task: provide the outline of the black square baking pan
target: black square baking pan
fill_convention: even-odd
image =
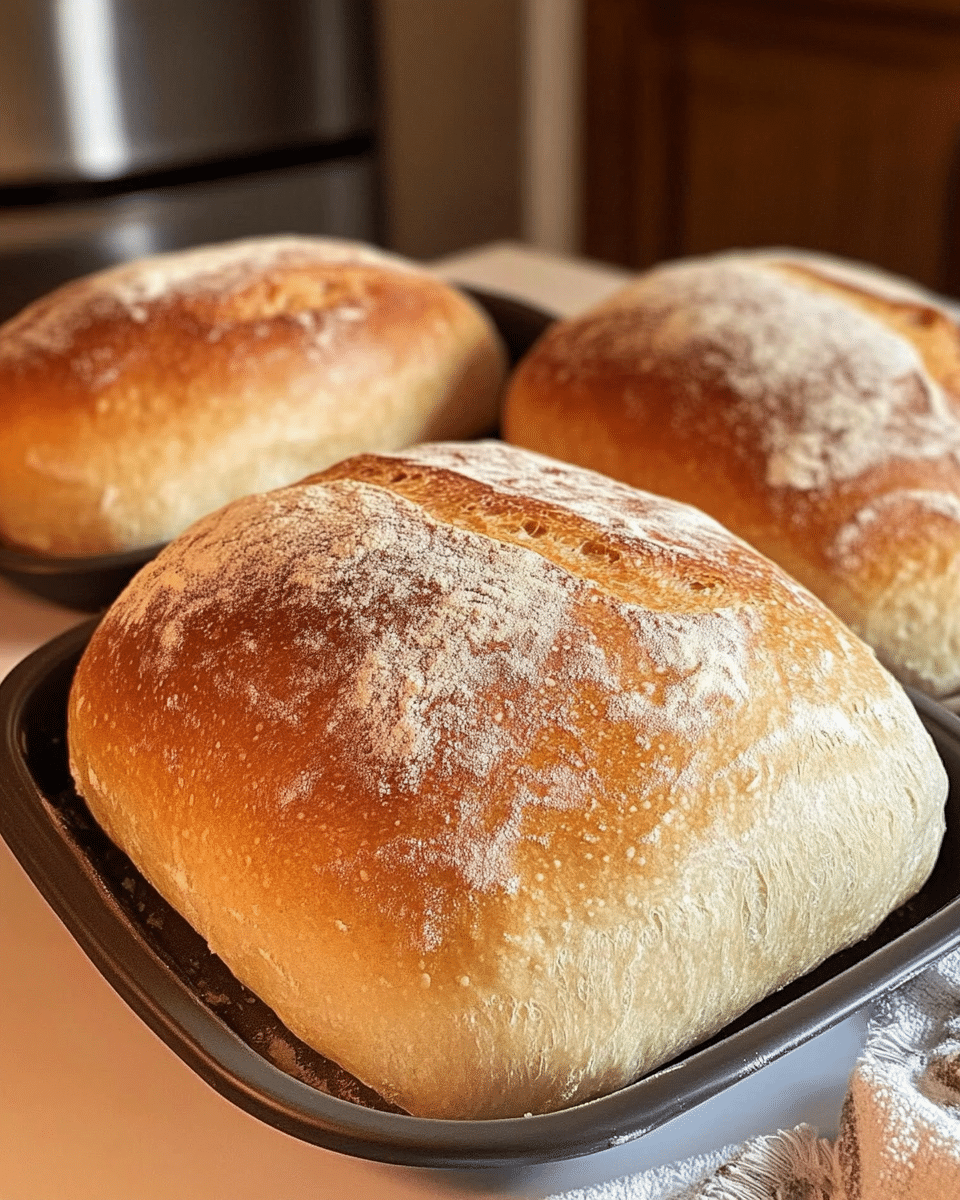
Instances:
[[[402,1113],[294,1037],[265,1005],[242,986],[99,829],[71,784],[66,751],[66,703],[74,668],[96,622],[87,621],[32,653],[0,685],[0,832],[29,876],[98,969],[122,997],[189,1067],[240,1108],[290,1135],[333,1150],[380,1161],[425,1167],[512,1167],[586,1155],[641,1136],[714,1095],[856,1011],[879,994],[903,982],[960,943],[960,719],[921,695],[911,696],[944,761],[950,780],[946,835],[936,868],[924,888],[869,937],[760,1003],[707,1042],[618,1092],[559,1112],[514,1119],[463,1121],[421,1119]]]
[[[162,548],[160,544],[128,551],[98,556],[65,557],[33,552],[0,542],[0,575],[20,588],[79,612],[96,613],[109,606],[137,571],[156,556]],[[555,316],[515,298],[472,287],[459,287],[484,308],[498,330],[506,348],[509,363],[512,368],[553,321]],[[484,433],[496,434],[496,429]]]

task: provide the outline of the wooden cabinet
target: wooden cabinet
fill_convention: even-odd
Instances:
[[[585,0],[584,249],[590,255],[639,267],[667,257],[755,245],[796,245],[862,259],[960,294],[960,0],[792,2],[788,0]]]

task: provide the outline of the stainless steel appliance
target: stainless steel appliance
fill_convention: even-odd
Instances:
[[[261,233],[302,232],[379,240],[376,55],[372,0],[5,0],[0,7],[0,320],[61,281],[111,263],[176,247]]]

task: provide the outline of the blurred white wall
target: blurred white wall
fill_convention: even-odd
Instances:
[[[496,240],[524,240],[548,249],[577,251],[577,180],[579,168],[579,0],[380,0],[379,14],[387,239],[394,250],[424,260]]]
[[[582,0],[525,0],[522,107],[522,232],[524,240],[545,249],[576,254],[580,246],[581,110]]]

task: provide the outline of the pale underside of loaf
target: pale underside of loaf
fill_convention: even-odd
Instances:
[[[257,238],[139,260],[68,284],[30,306],[0,329],[0,539],[24,549],[68,557],[108,553],[166,542],[198,517],[241,495],[286,484],[361,450],[391,450],[427,438],[465,437],[488,431],[496,421],[506,369],[504,349],[489,319],[470,299],[394,255],[334,238]]]
[[[928,293],[859,265],[783,251],[691,259],[652,270],[593,311],[553,329],[520,366],[505,404],[504,431],[509,441],[611,474],[633,484],[698,505],[780,563],[836,610],[901,678],[939,696],[960,688],[960,371],[960,335],[954,315]]]
[[[240,501],[196,525],[142,572],[101,623],[79,668],[69,706],[74,778],[100,824],[233,969],[302,1038],[414,1115],[455,1118],[513,1116],[563,1107],[620,1087],[722,1026],[758,999],[870,930],[923,883],[936,857],[943,827],[944,771],[905,694],[833,615],[779,570],[697,511],[502,445],[483,443],[356,458],[294,487]]]

